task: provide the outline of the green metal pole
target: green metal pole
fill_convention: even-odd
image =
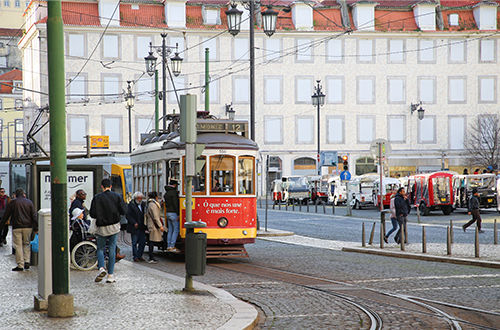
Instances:
[[[158,70],[155,70],[155,133],[158,134],[159,130],[159,106],[158,87]]]
[[[205,51],[205,110],[206,112],[210,112],[209,107],[209,95],[210,97],[209,90],[209,79],[210,81],[209,74],[209,48],[206,48]]]
[[[47,29],[49,102],[50,108],[50,152],[51,158],[50,163],[51,175],[52,243],[52,275],[53,295],[69,294],[69,263],[68,236],[67,191],[66,131],[65,96],[65,75],[63,21],[62,20],[61,1],[47,1],[48,14]]]

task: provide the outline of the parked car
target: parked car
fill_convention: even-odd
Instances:
[[[321,202],[325,203],[328,202],[328,183],[329,175],[323,175],[321,176],[317,175],[312,176],[307,176],[309,187],[310,185],[310,200],[314,201],[318,200],[319,204]]]
[[[473,175],[458,175],[453,178],[453,184],[455,195],[455,202],[454,204],[455,208],[468,208],[469,199],[473,188],[477,188],[479,195],[480,208],[493,208],[499,211],[498,195],[499,183],[495,174],[489,173]]]
[[[279,204],[286,201],[284,192],[283,191],[283,184],[282,180],[278,179],[273,181],[272,181],[270,190],[271,190],[272,199],[274,205]]]
[[[408,194],[411,204],[418,209],[421,215],[426,216],[432,211],[441,210],[445,215],[449,215],[453,210],[454,196],[452,180],[455,174],[450,172],[436,172],[434,173],[422,174],[410,176],[408,179]]]
[[[375,173],[368,173],[360,176],[354,177],[350,182],[350,192],[352,197],[351,202],[354,208],[360,209],[365,206],[373,205],[373,193],[374,181],[379,178],[379,174]]]
[[[390,208],[390,203],[391,195],[396,194],[401,184],[399,180],[395,178],[384,177],[382,181],[383,208]],[[373,193],[373,197],[372,197],[374,205],[380,207],[380,179],[374,181]]]
[[[292,176],[288,177],[282,177],[282,200],[288,203],[307,203],[310,198],[310,191],[307,178],[299,176]]]
[[[346,203],[347,199],[346,187],[346,183],[341,181],[339,176],[333,176],[328,179],[328,202],[333,203],[331,204],[337,205],[340,203]]]

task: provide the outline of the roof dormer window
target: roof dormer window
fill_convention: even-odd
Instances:
[[[497,10],[498,4],[494,2],[486,1],[482,1],[473,7],[473,14],[477,25],[480,30],[497,30]]]
[[[292,5],[292,18],[294,25],[297,30],[313,30],[313,16],[312,7],[308,3],[300,2],[294,2]]]
[[[449,17],[449,25],[452,26],[459,26],[459,15],[457,14],[450,14]]]
[[[208,7],[204,5],[202,8],[202,12],[203,22],[206,25],[219,25],[221,24],[220,13],[220,9],[217,7]]]
[[[420,30],[427,31],[436,31],[436,14],[435,10],[436,6],[436,3],[429,1],[423,1],[418,3],[413,6],[413,9],[415,21]]]
[[[373,1],[363,1],[361,2],[355,3],[351,6],[353,6],[353,19],[356,29],[366,31],[375,31],[375,19],[374,10],[377,3]]]

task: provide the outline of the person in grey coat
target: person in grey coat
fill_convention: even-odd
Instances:
[[[132,197],[132,201],[128,205],[126,217],[128,221],[127,224],[127,232],[131,234],[132,241],[133,259],[136,262],[146,260],[142,257],[144,251],[146,240],[145,232],[147,229],[145,222],[146,204],[143,200],[143,194],[140,192],[135,192]]]

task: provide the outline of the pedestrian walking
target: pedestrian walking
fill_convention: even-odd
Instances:
[[[7,206],[7,205],[11,200],[11,199],[6,193],[4,188],[0,188],[0,222],[3,217]],[[0,247],[7,243],[6,237],[7,237],[9,229],[10,222],[8,220],[5,225],[4,229],[0,230]]]
[[[399,229],[395,237],[395,242],[399,244],[401,241],[401,228],[404,228],[405,236],[405,243],[408,243],[406,238],[408,234],[407,229],[407,223],[408,219],[407,217],[410,212],[410,203],[405,192],[405,189],[402,187],[398,189],[394,202],[397,221],[399,225]]]
[[[175,246],[179,232],[179,197],[177,187],[179,183],[175,180],[170,180],[169,185],[165,186],[164,203],[166,212],[166,216],[168,228],[167,239],[167,252],[171,252],[178,253],[181,251],[175,247]]]
[[[398,223],[396,215],[395,204],[395,194],[393,194],[391,195],[390,204],[390,209],[391,213],[390,214],[390,218],[392,225],[392,229],[385,235],[384,239],[385,243],[388,243],[388,239],[390,235],[398,229]]]
[[[147,209],[146,214],[146,221],[147,229],[149,232],[149,244],[148,248],[149,252],[149,263],[155,263],[159,262],[154,258],[154,242],[162,242],[163,231],[165,231],[164,224],[161,217],[161,209],[160,205],[158,201],[158,196],[157,192],[150,192],[148,195]]]
[[[479,194],[477,188],[473,188],[472,191],[472,195],[470,199],[469,200],[469,206],[468,215],[472,215],[472,219],[468,222],[462,226],[464,232],[466,232],[466,229],[475,222],[479,233],[485,233],[483,232],[485,231],[481,230],[481,225],[482,221],[479,210],[480,203],[479,202]]]
[[[142,257],[145,246],[145,232],[147,228],[145,224],[145,220],[146,204],[143,200],[143,195],[140,191],[133,193],[132,200],[128,205],[126,217],[127,219],[127,232],[131,234],[132,243],[133,259],[135,262],[142,261],[146,260]]]
[[[38,233],[38,220],[34,205],[30,200],[25,197],[25,191],[21,188],[17,188],[15,192],[16,194],[16,199],[7,204],[4,215],[0,224],[0,228],[3,228],[6,223],[9,219],[12,226],[13,243],[15,250],[16,261],[17,265],[12,271],[18,271],[29,270],[30,266],[31,245],[30,244],[32,232]]]
[[[107,274],[106,283],[112,283],[116,282],[114,276],[114,268],[116,257],[116,246],[118,234],[120,231],[120,216],[125,215],[127,211],[127,207],[122,197],[111,190],[111,182],[108,178],[101,181],[101,187],[103,191],[95,196],[92,201],[90,211],[90,216],[96,219],[97,233],[96,231],[97,241],[97,257],[99,270],[94,282],[101,282]],[[107,242],[108,244],[108,263],[106,272],[105,265],[104,250]]]

